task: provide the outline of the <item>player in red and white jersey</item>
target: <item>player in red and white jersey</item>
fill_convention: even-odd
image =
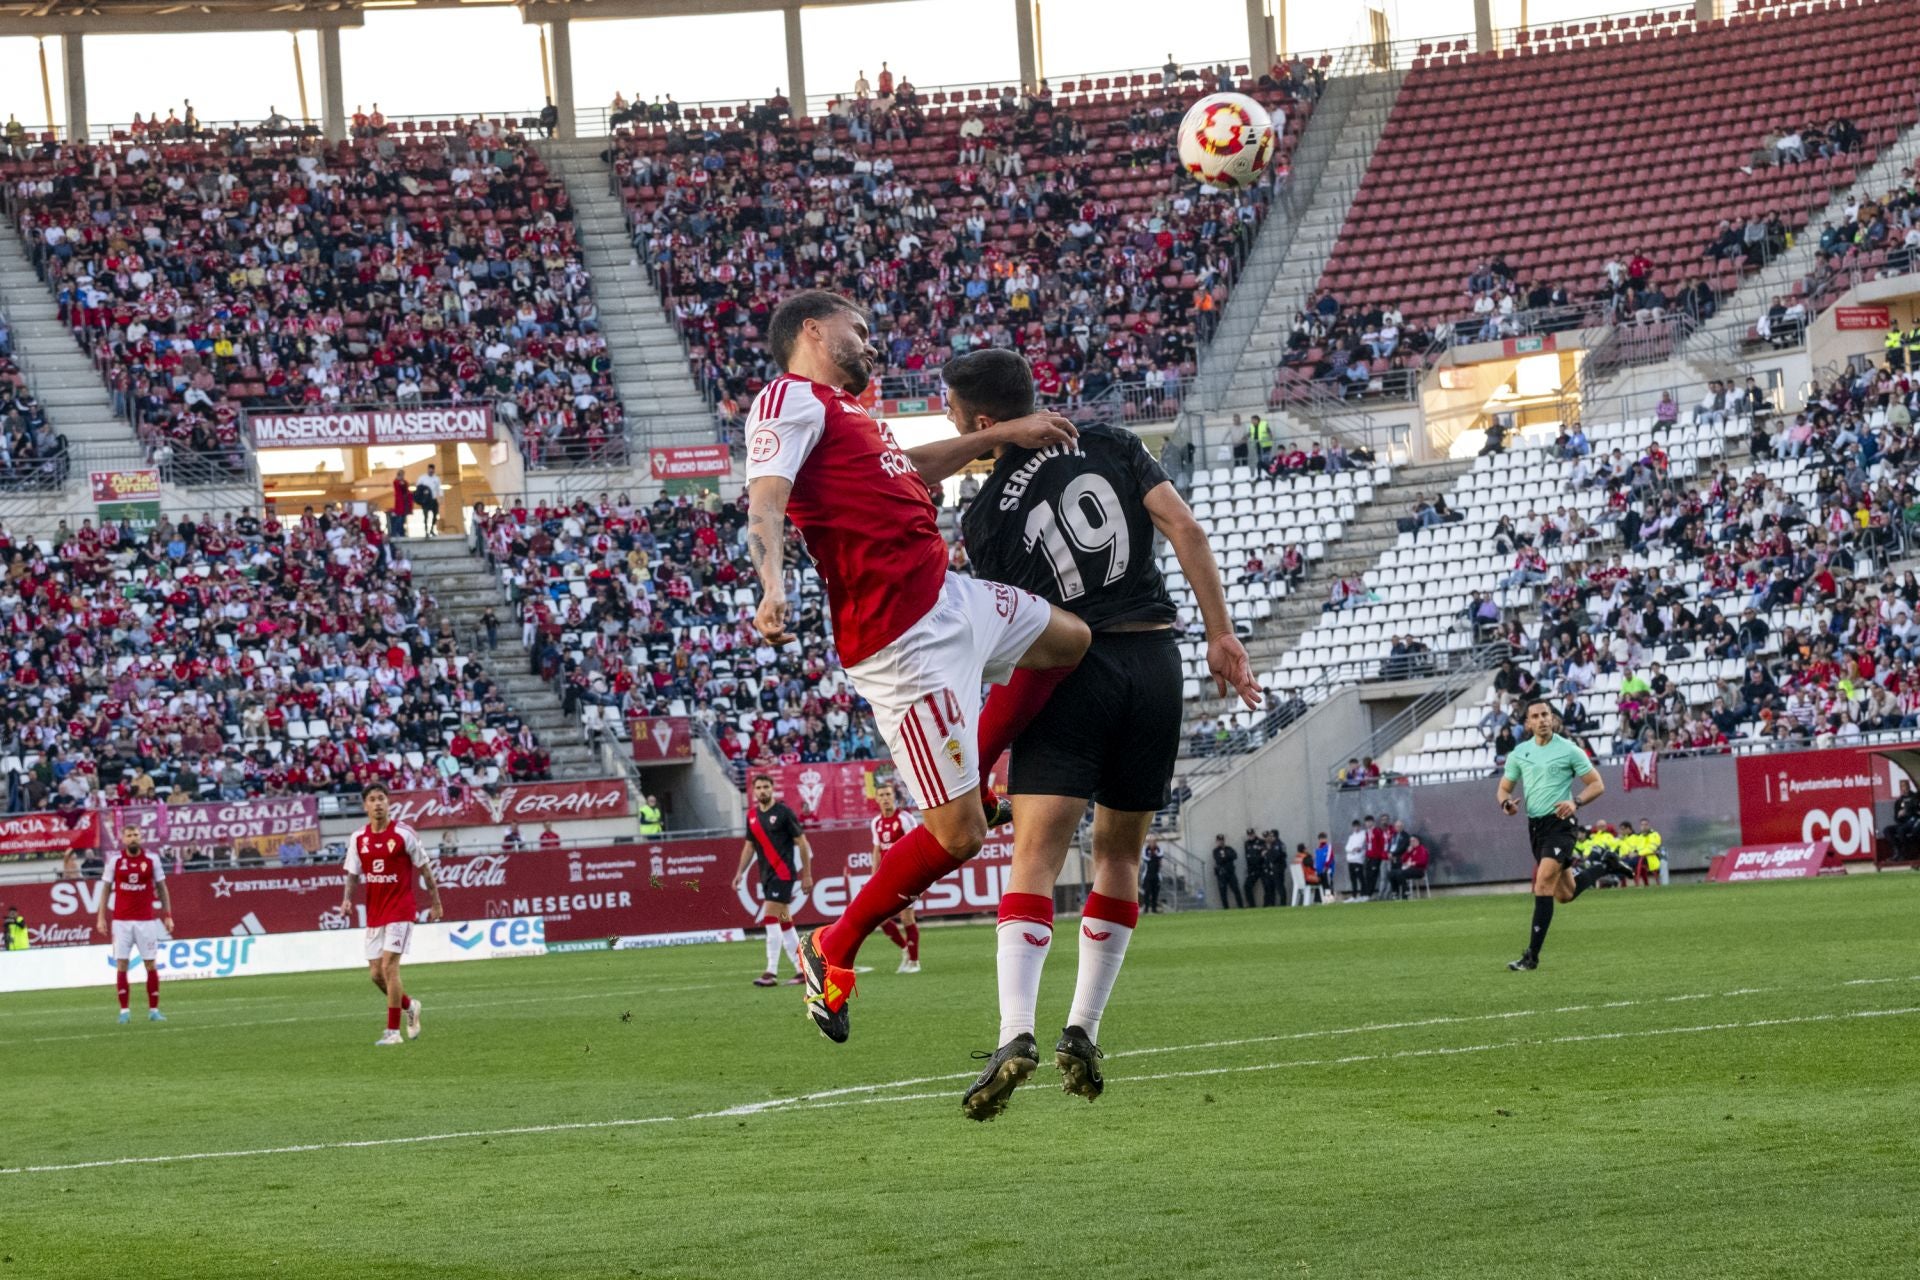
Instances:
[[[878,361],[864,312],[847,298],[824,290],[805,290],[782,301],[767,324],[768,347],[785,374],[760,391],[748,420],[749,554],[763,591],[754,626],[771,645],[790,644],[783,522],[790,515],[826,583],[836,647],[920,804],[924,824],[900,841],[838,920],[809,934],[800,948],[808,1012],[822,1034],[839,1043],[847,1039],[854,959],[863,940],[940,878],[977,853],[989,827],[981,780],[1087,650],[1091,635],[1083,621],[1027,592],[951,573],[929,489],[993,447],[1016,443],[1036,449],[1074,441],[1073,425],[1051,414],[1030,415],[963,438],[958,435],[904,451],[858,402]],[[981,686],[1004,685],[982,708]]]
[[[109,933],[109,907],[111,898],[111,937],[119,1011],[118,1022],[125,1025],[130,1021],[128,972],[131,952],[137,949],[145,966],[150,1022],[167,1021],[159,1008],[158,946],[164,929],[170,936],[174,924],[163,862],[144,850],[144,834],[138,826],[128,826],[122,835],[122,849],[107,860],[102,877],[96,931],[106,937]]]
[[[892,782],[877,786],[875,796],[878,812],[871,822],[873,867],[877,870],[890,850],[921,824],[917,815],[898,806],[898,797]],[[912,905],[907,905],[897,915],[886,920],[882,926],[884,933],[903,953],[898,973],[916,973],[920,972],[919,953],[920,936]]]
[[[417,913],[415,877],[425,880],[431,897],[429,919],[438,922],[444,915],[431,854],[411,827],[392,822],[387,788],[376,782],[364,787],[362,797],[369,822],[351,837],[344,865],[345,879],[341,911],[350,915],[356,881],[366,882],[366,952],[372,983],[386,994],[388,1027],[376,1046],[403,1044],[400,1027],[404,1013],[407,1040],[419,1037],[422,1029],[422,1005],[404,992],[399,965],[408,948]]]

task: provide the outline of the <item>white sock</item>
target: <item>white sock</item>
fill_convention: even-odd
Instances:
[[[766,972],[778,975],[780,963],[782,927],[779,921],[770,919],[766,923]]]
[[[783,929],[782,940],[782,946],[785,954],[797,974],[800,970],[799,953],[799,936],[796,926],[789,924]]]
[[[1114,916],[1137,923],[1138,904],[1105,899],[1096,894],[1091,896],[1083,913],[1078,941],[1078,966],[1074,996],[1068,1022],[1083,1029],[1090,1040],[1097,1042],[1100,1023],[1134,929],[1133,924],[1110,918]]]
[[[1051,899],[1039,895],[1003,894],[997,931],[997,969],[1000,1015],[999,1044],[1003,1046],[1019,1034],[1034,1032],[1038,991],[1053,932]]]

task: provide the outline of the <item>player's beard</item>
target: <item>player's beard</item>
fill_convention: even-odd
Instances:
[[[850,339],[846,344],[831,351],[830,356],[845,378],[842,389],[849,394],[858,396],[866,390],[870,382],[866,359],[866,346]]]

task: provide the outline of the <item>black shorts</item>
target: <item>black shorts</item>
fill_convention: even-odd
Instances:
[[[1157,811],[1166,804],[1180,743],[1183,703],[1181,658],[1172,630],[1096,633],[1085,657],[1013,746],[1007,791],[1014,795],[1031,794],[1089,798],[1110,809],[1137,812]]]
[[[763,873],[761,880],[762,893],[764,901],[784,905],[791,903],[798,881],[794,879],[783,879]]]
[[[1550,815],[1527,818],[1532,855],[1536,863],[1545,858],[1552,858],[1564,867],[1573,863],[1575,846],[1581,837],[1576,825],[1572,820]]]

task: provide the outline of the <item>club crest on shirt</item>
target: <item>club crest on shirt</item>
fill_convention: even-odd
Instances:
[[[944,750],[957,769],[964,769],[964,750],[957,738],[949,737],[944,744]]]

